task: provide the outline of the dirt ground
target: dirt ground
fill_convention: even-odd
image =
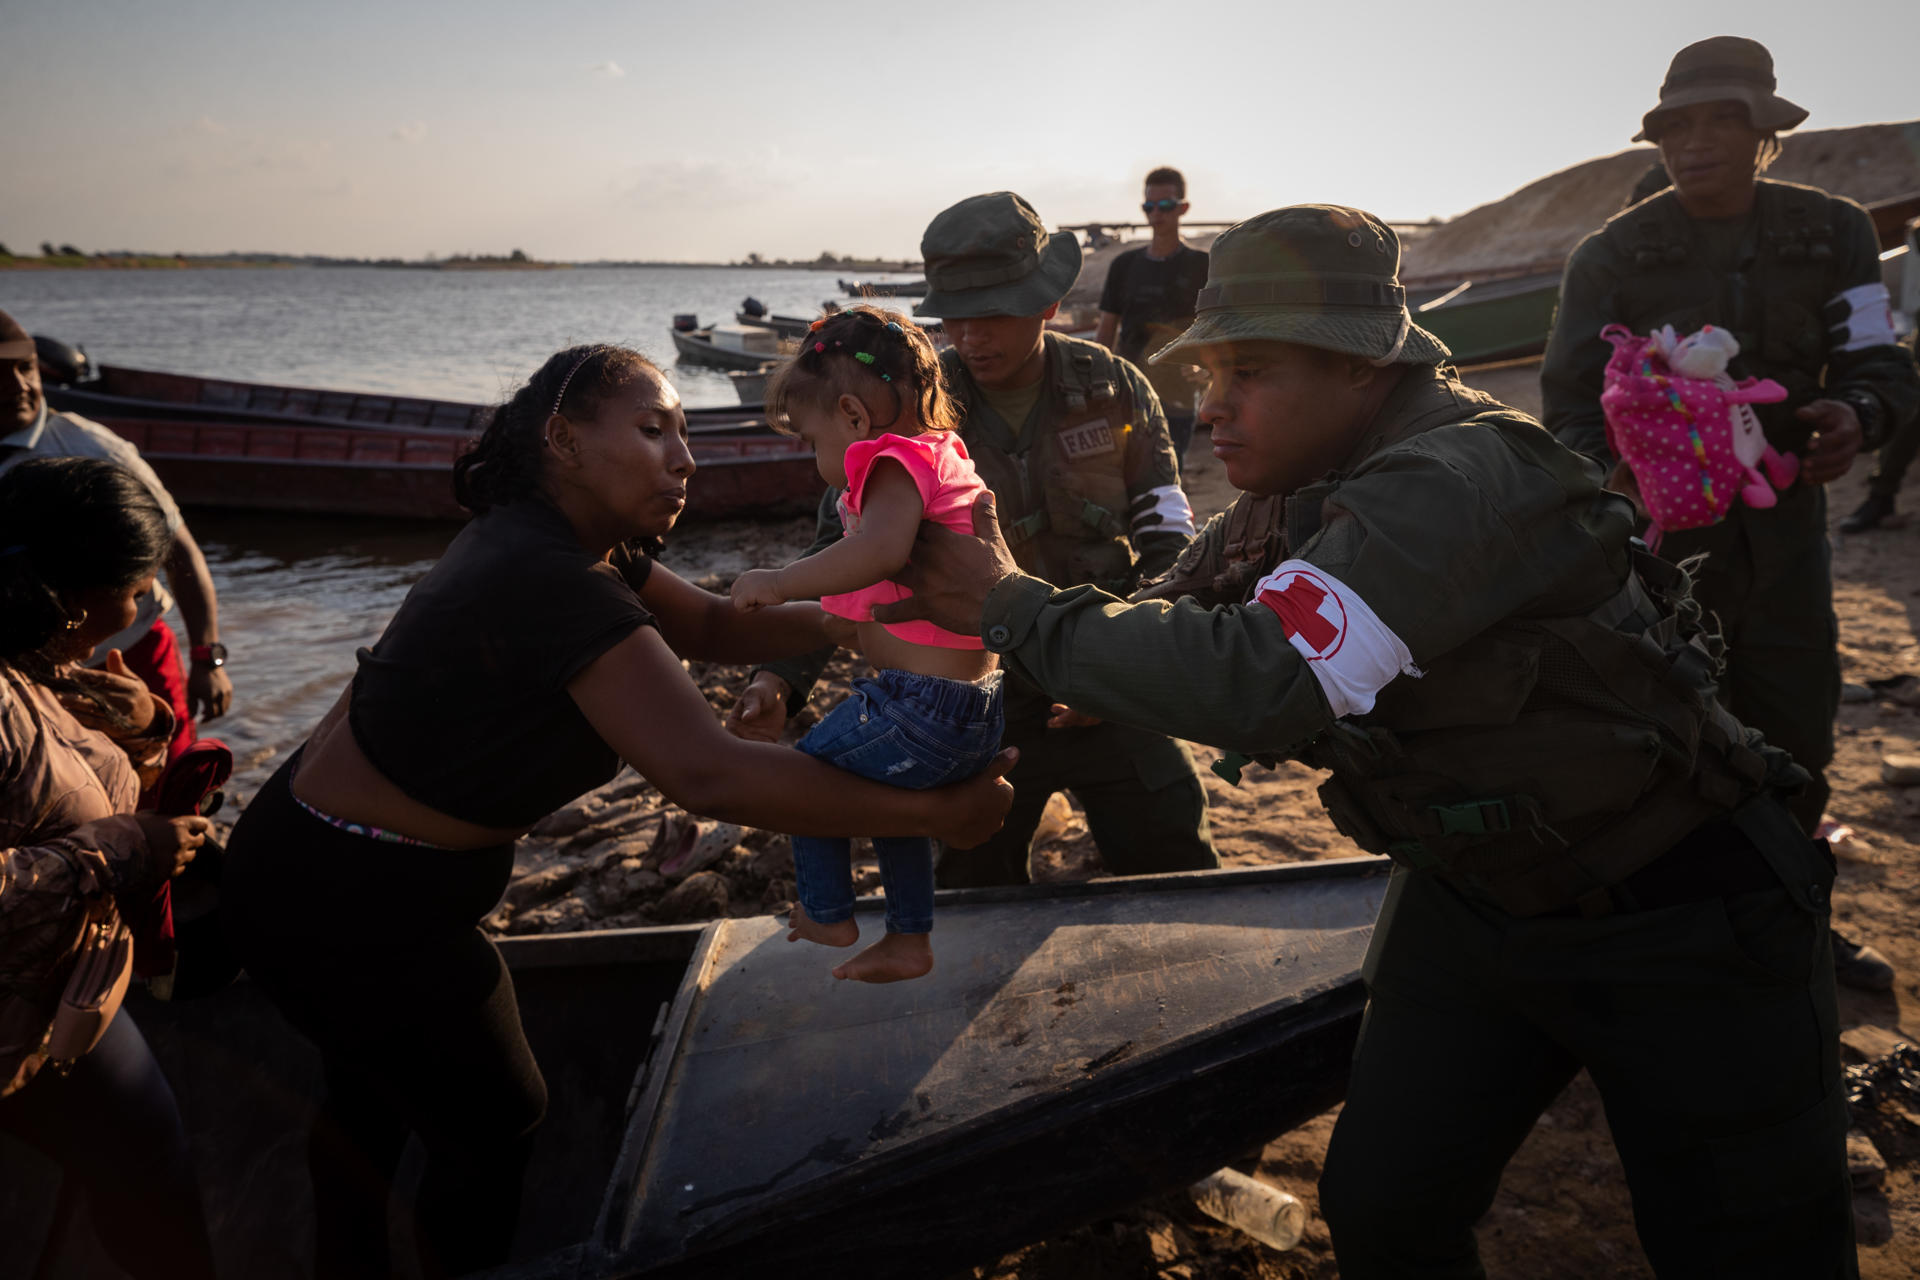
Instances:
[[[1832,812],[1854,832],[1844,843],[1834,918],[1845,933],[1878,946],[1900,970],[1892,993],[1840,992],[1848,1062],[1879,1058],[1875,1087],[1856,1109],[1858,1125],[1884,1158],[1883,1186],[1856,1196],[1862,1274],[1869,1280],[1920,1276],[1920,1056],[1887,1059],[1898,1040],[1920,1043],[1920,792],[1882,783],[1883,754],[1920,751],[1920,696],[1911,688],[1869,685],[1920,671],[1920,520],[1834,545],[1842,662],[1851,697],[1840,717]],[[712,862],[689,876],[673,863],[694,844],[645,781],[630,774],[545,822],[522,846],[518,876],[492,926],[506,934],[667,922],[773,910],[792,895],[791,860],[784,837],[762,832],[720,832]],[[981,1280],[1321,1280],[1338,1275],[1325,1228],[1317,1216],[1316,1181],[1337,1108],[1255,1151],[1262,1135],[1250,1134],[1248,1171],[1301,1199],[1310,1214],[1306,1236],[1292,1252],[1277,1253],[1202,1216],[1182,1194],[1032,1245],[974,1273]],[[1492,1275],[1534,1278],[1650,1277],[1633,1231],[1630,1202],[1597,1093],[1583,1074],[1545,1114],[1514,1160],[1478,1233]],[[1313,795],[1318,774],[1289,764],[1272,772],[1251,768],[1237,789],[1204,770],[1216,843],[1228,867],[1342,856],[1358,851],[1332,828]],[[687,531],[676,548],[691,561],[714,567],[713,587],[751,564],[777,564],[809,539],[806,522]],[[1035,855],[1038,879],[1081,879],[1105,874],[1083,821],[1063,801]],[[1474,382],[1518,407],[1537,412],[1537,364],[1520,364],[1475,372]],[[1203,517],[1233,496],[1201,438],[1190,453],[1189,488]],[[692,673],[722,711],[744,683],[744,669],[693,665]],[[851,669],[844,657],[792,728],[796,734],[839,697]],[[1865,461],[1829,497],[1836,518],[1860,501]],[[866,889],[877,890],[878,874],[868,866]]]

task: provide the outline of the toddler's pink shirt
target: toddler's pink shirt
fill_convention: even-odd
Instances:
[[[905,467],[924,503],[924,517],[959,532],[972,535],[972,503],[985,489],[957,432],[941,431],[910,437],[887,432],[849,445],[844,458],[848,484],[837,501],[844,530],[850,535],[860,528],[861,494],[874,465],[880,458],[892,458]],[[912,591],[884,579],[859,591],[823,596],[820,603],[830,613],[857,621],[870,621],[872,606],[910,598]],[[924,620],[885,625],[890,633],[911,643],[958,649],[983,649],[980,638],[952,632]]]

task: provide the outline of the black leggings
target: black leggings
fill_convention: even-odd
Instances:
[[[387,1195],[408,1134],[419,1134],[428,1156],[415,1210],[425,1275],[455,1275],[505,1261],[512,1241],[531,1136],[546,1108],[546,1086],[524,1038],[512,983],[497,951],[475,924],[497,901],[512,871],[512,845],[456,852],[378,841],[334,828],[298,806],[290,792],[291,759],[248,805],[229,842],[221,916],[244,966],[285,1015],[323,1054],[328,1093],[311,1135],[309,1158],[315,1187],[318,1280],[387,1274]]]
[[[44,1070],[18,1092],[0,1101],[0,1130],[16,1136],[58,1162],[86,1188],[96,1237],[116,1264],[139,1280],[202,1280],[214,1275],[202,1204],[191,1166],[186,1135],[172,1090],[133,1020],[123,1013],[112,1021],[101,1041],[64,1076]]]

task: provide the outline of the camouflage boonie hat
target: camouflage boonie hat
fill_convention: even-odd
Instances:
[[[930,293],[914,308],[916,315],[955,319],[1037,315],[1062,299],[1078,277],[1082,256],[1076,235],[1068,231],[1049,234],[1031,206],[1015,193],[1002,191],[971,197],[939,213],[928,226],[920,244]]]
[[[1354,355],[1376,363],[1439,364],[1451,357],[1441,340],[1411,322],[1404,291],[1397,281],[1400,251],[1397,235],[1380,220],[1362,210],[1332,205],[1298,205],[1264,213],[1227,229],[1211,247],[1207,284],[1198,295],[1196,320],[1181,336],[1152,355],[1151,363],[1192,358],[1199,348],[1240,341],[1283,341]]]
[[[1793,129],[1808,119],[1808,111],[1778,95],[1772,57],[1764,45],[1747,38],[1721,35],[1684,47],[1672,60],[1655,107],[1643,116],[1641,129],[1631,140],[1636,142],[1654,140],[1661,113],[1710,102],[1737,101],[1746,106],[1752,128],[1762,132],[1781,132]]]

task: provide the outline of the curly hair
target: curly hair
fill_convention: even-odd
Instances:
[[[536,491],[541,478],[541,453],[547,420],[555,411],[582,418],[596,415],[605,399],[643,371],[659,374],[658,367],[643,354],[625,347],[601,344],[571,347],[552,355],[528,381],[492,410],[485,428],[453,465],[454,500],[476,515]]]
[[[790,415],[795,406],[829,407],[842,395],[854,395],[866,408],[879,430],[952,431],[959,427],[959,413],[947,389],[939,357],[927,335],[904,314],[862,304],[822,319],[802,340],[802,352],[778,370],[768,386],[767,403],[770,422],[778,429],[791,433]],[[905,419],[908,402],[914,406],[913,422]]]

